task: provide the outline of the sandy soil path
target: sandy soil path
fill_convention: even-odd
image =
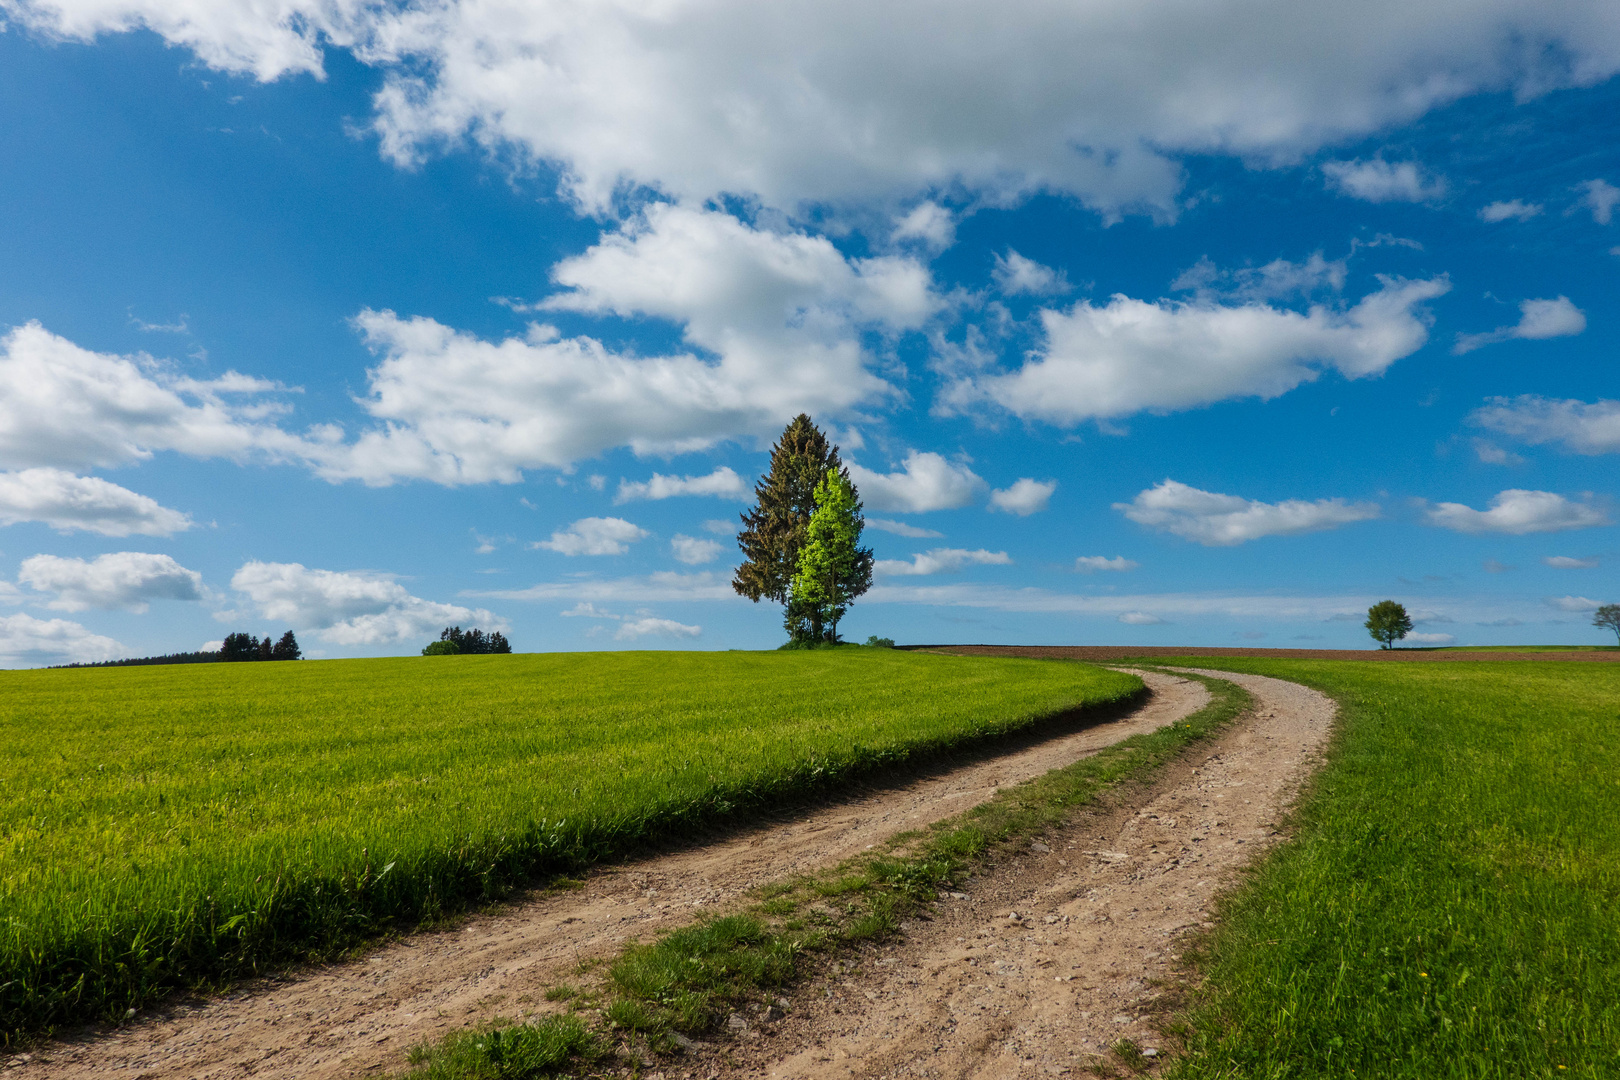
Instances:
[[[1177,980],[1177,939],[1188,930],[1206,925],[1214,893],[1278,838],[1275,824],[1322,751],[1336,709],[1330,699],[1296,684],[1260,677],[1207,672],[1241,684],[1256,696],[1257,708],[1196,757],[1168,767],[1150,787],[1081,816],[1022,855],[1004,860],[927,920],[908,924],[902,937],[798,992],[790,1015],[778,1024],[752,1024],[726,1067],[699,1068],[695,1075],[838,1080],[854,1077],[989,1078],[1077,1074],[1122,1037],[1156,1053],[1161,1044],[1154,1023],[1175,1001],[1163,988]],[[670,1078],[693,1075],[684,1068],[669,1071]]]
[[[1078,759],[1138,732],[1154,729],[1188,715],[1209,700],[1203,685],[1175,677],[1143,673],[1154,695],[1141,707],[1118,719],[1002,743],[1000,753],[917,774],[891,788],[859,790],[832,804],[803,808],[753,831],[595,872],[580,890],[542,896],[470,919],[452,931],[418,934],[381,948],[362,960],[244,986],[239,992],[204,1003],[178,1005],[111,1032],[88,1032],[47,1046],[6,1072],[8,1077],[182,1078],[336,1078],[404,1067],[404,1050],[425,1038],[499,1016],[514,1017],[545,1009],[540,995],[582,959],[613,952],[629,938],[686,922],[705,908],[726,905],[757,884],[842,860],[899,832],[928,824],[982,802],[999,790]]]

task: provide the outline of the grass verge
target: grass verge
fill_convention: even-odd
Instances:
[[[1203,944],[1188,1052],[1169,1071],[1178,1080],[1328,1078],[1502,1080],[1527,1077],[1612,1077],[1620,1075],[1620,787],[1620,667],[1543,662],[1413,665],[1195,657],[1188,665],[1274,676],[1310,685],[1337,699],[1342,712],[1334,745],[1294,815],[1297,835],[1222,903],[1218,925]]]
[[[1073,811],[1121,784],[1143,781],[1189,746],[1208,738],[1250,706],[1249,694],[1229,682],[1205,679],[1213,700],[1192,716],[1154,732],[1134,736],[1087,758],[1001,793],[989,801],[925,830],[894,837],[882,852],[862,856],[822,872],[765,886],[745,910],[704,920],[629,948],[607,965],[589,988],[558,987],[546,997],[569,1004],[567,1013],[484,1030],[481,1035],[554,1025],[570,1017],[589,1026],[589,1048],[562,1064],[528,1072],[491,1073],[487,1062],[466,1059],[467,1033],[418,1047],[412,1054],[418,1070],[402,1075],[409,1080],[480,1080],[487,1075],[516,1080],[584,1069],[601,1070],[604,1059],[630,1063],[630,1071],[651,1067],[690,1040],[723,1030],[734,1015],[742,1019],[780,1007],[776,996],[818,963],[833,961],[842,950],[896,933],[900,920],[934,904],[941,891],[998,854],[1064,822]]]
[[[842,649],[799,653],[639,653],[429,657],[273,664],[215,664],[0,673],[0,1042],[76,1020],[118,1018],[175,989],[214,985],[291,961],[327,958],[391,930],[500,898],[544,874],[571,871],[659,838],[719,821],[868,772],[1014,731],[1078,708],[1126,702],[1142,690],[1138,679],[1096,668],[1016,660],[914,655],[887,649]]]

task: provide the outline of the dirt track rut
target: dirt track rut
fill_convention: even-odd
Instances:
[[[983,802],[999,790],[1083,757],[1140,731],[1152,730],[1192,713],[1209,699],[1202,685],[1175,677],[1145,674],[1154,695],[1130,715],[885,789],[870,789],[728,839],[597,871],[580,890],[547,895],[468,919],[453,930],[418,934],[380,948],[362,960],[258,982],[206,1003],[176,1005],[112,1032],[86,1032],[43,1048],[7,1073],[10,1077],[178,1078],[337,1078],[401,1068],[409,1045],[498,1016],[515,1017],[545,1008],[540,995],[580,960],[613,952],[628,939],[689,921],[704,910],[728,904],[759,883],[839,861],[904,830],[916,828]]]

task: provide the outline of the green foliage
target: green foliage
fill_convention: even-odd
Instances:
[[[1229,899],[1207,948],[1191,1055],[1172,1072],[1180,1079],[1240,1077],[1514,1080],[1524,1077],[1620,1076],[1620,807],[1619,665],[1558,662],[1383,664],[1199,657],[1188,662],[1306,682],[1340,702],[1340,727],[1328,761],[1296,814],[1298,833]]]
[[[301,651],[298,646],[293,632],[288,630],[276,644],[267,636],[261,641],[248,633],[240,632],[227,635],[216,659],[227,662],[286,660],[297,660],[301,658]]]
[[[581,867],[649,840],[970,740],[1003,734],[1075,705],[1119,700],[1139,691],[1134,677],[1075,665],[848,648],[798,653],[638,653],[469,656],[455,663],[419,665],[415,658],[0,672],[0,1037],[94,1017],[114,1017],[177,989],[247,975],[286,961],[331,955],[395,926],[496,899],[542,875]]]
[[[532,1023],[500,1027],[479,1031],[454,1033],[440,1042],[419,1047],[410,1058],[419,1068],[409,1074],[414,1080],[522,1080],[553,1075],[574,1064],[591,1062],[602,1056],[602,1044],[576,1015],[546,1017]]]
[[[876,635],[871,635],[864,644],[866,647],[879,648],[887,648],[892,649],[896,647],[896,643],[892,638],[880,637]]]
[[[836,468],[829,468],[814,493],[815,504],[788,597],[786,619],[790,640],[837,642],[837,625],[854,599],[866,592],[872,583],[873,553],[859,546],[864,524],[861,505],[852,482]]]
[[[497,631],[487,634],[476,628],[464,631],[458,626],[444,628],[440,636],[440,642],[455,645],[454,653],[448,653],[442,650],[436,653],[429,653],[424,649],[423,655],[465,654],[469,655],[510,654],[512,650],[510,644],[503,634]]]
[[[1617,636],[1617,641],[1620,641],[1620,604],[1607,604],[1599,607],[1595,610],[1592,626],[1609,629],[1615,632]]]
[[[1391,600],[1386,600],[1377,603],[1369,608],[1365,626],[1371,636],[1385,649],[1391,648],[1394,641],[1405,638],[1412,630],[1413,624],[1403,605]]]
[[[461,649],[454,641],[441,639],[433,642],[423,648],[421,655],[426,656],[453,655],[460,655]]]
[[[756,602],[767,598],[785,605],[815,507],[815,492],[830,467],[847,476],[836,448],[804,413],[789,423],[772,450],[769,472],[756,484],[756,505],[742,515],[743,527],[736,538],[745,558],[732,580],[734,591]]]

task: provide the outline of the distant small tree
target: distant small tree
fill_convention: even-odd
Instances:
[[[432,642],[423,648],[422,656],[453,655],[459,654],[461,650],[454,641],[442,639]]]
[[[456,647],[456,653],[473,655],[488,654],[510,654],[512,650],[509,641],[499,632],[493,632],[487,635],[477,628],[464,631],[458,626],[445,628],[441,633],[439,641],[453,643]],[[435,653],[434,656],[448,653]]]
[[[1374,639],[1380,643],[1383,649],[1391,649],[1394,641],[1405,638],[1413,628],[1413,624],[1403,605],[1391,600],[1387,600],[1374,604],[1368,611],[1368,617],[1364,625]]]
[[[226,635],[220,651],[222,661],[237,662],[258,660],[259,643],[255,636],[247,633],[240,632]]]
[[[815,508],[809,522],[787,604],[787,628],[791,638],[837,643],[837,626],[852,601],[870,588],[873,570],[873,553],[859,546],[864,524],[862,507],[854,486],[842,469],[829,467],[814,492]]]
[[[288,630],[273,647],[271,659],[280,661],[301,659],[301,650],[292,631]]]
[[[1593,625],[1600,628],[1606,628],[1614,631],[1617,636],[1617,642],[1620,642],[1620,604],[1608,604],[1599,607],[1594,614]]]

